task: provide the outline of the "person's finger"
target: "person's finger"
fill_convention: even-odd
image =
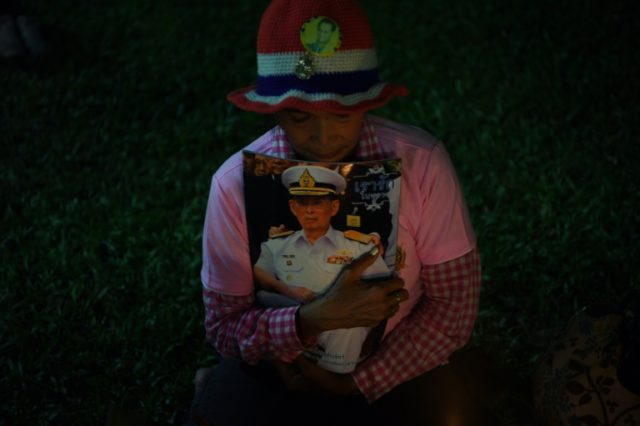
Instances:
[[[349,271],[352,275],[361,276],[364,271],[375,262],[380,253],[378,246],[373,246],[369,251],[364,253],[357,258],[347,266],[346,266],[345,270]]]

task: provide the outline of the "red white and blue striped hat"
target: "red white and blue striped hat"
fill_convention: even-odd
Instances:
[[[273,0],[262,17],[257,38],[257,79],[255,84],[232,92],[228,96],[228,100],[241,109],[262,113],[272,113],[287,108],[309,111],[322,111],[336,113],[349,113],[365,111],[382,106],[395,96],[405,96],[409,93],[404,86],[379,81],[377,60],[372,33],[366,16],[355,0]]]

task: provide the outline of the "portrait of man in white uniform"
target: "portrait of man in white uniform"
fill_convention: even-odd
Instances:
[[[375,236],[352,232],[343,232],[332,228],[331,220],[340,209],[339,195],[346,189],[346,181],[339,173],[324,167],[307,165],[290,167],[282,175],[282,182],[290,193],[289,208],[300,224],[301,230],[284,232],[262,243],[259,257],[254,266],[254,274],[259,290],[257,294],[258,300],[267,306],[280,307],[307,303],[320,296],[329,288],[343,267],[379,243]],[[319,365],[329,370],[342,373],[352,371],[361,357],[361,349],[370,329],[360,327],[320,333],[317,347],[307,352],[308,356],[316,360]],[[363,276],[371,278],[388,276],[390,271],[381,256],[367,270]]]

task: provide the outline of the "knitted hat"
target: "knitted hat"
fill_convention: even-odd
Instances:
[[[273,0],[262,17],[257,37],[257,79],[254,85],[231,92],[227,99],[241,109],[262,113],[271,113],[287,108],[338,113],[349,113],[365,111],[382,106],[395,96],[405,96],[409,93],[405,87],[380,81],[378,76],[377,61],[372,33],[366,16],[355,0]]]

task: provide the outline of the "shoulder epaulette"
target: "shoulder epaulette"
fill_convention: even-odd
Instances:
[[[371,241],[371,236],[358,231],[352,230],[347,230],[343,232],[344,235],[347,239],[359,242],[363,244],[369,244]]]
[[[285,231],[274,235],[269,238],[271,239],[276,239],[286,237],[294,233],[296,231],[290,230],[289,231]]]

